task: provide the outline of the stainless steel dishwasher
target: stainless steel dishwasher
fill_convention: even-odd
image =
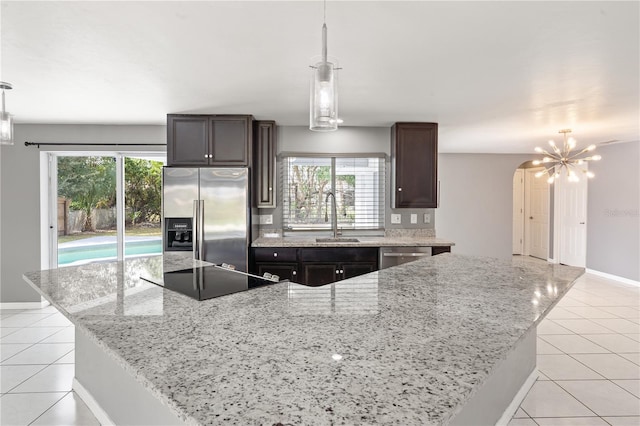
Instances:
[[[410,262],[424,257],[428,257],[432,255],[432,247],[405,247],[380,247],[379,254],[379,268],[382,269]]]

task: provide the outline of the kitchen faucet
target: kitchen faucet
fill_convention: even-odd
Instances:
[[[325,201],[325,222],[328,222],[328,214],[327,203],[330,196],[333,198],[332,209],[332,224],[333,238],[338,238],[337,214],[336,198],[333,192],[329,191],[327,194]]]

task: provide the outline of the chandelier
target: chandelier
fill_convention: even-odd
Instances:
[[[322,31],[322,53],[321,60],[311,67],[313,71],[312,73],[310,89],[310,130],[315,131],[332,131],[337,130],[339,121],[338,116],[338,102],[337,79],[337,68],[334,63],[328,62],[327,55],[327,36],[326,15],[326,0],[324,2],[324,13]]]
[[[553,140],[548,141],[551,147],[553,152],[549,152],[542,148],[536,147],[535,152],[546,155],[540,160],[535,160],[531,163],[536,166],[541,165],[546,169],[535,174],[536,177],[540,177],[545,174],[549,174],[548,183],[552,183],[565,172],[569,182],[578,182],[580,173],[585,175],[589,178],[593,178],[594,174],[586,169],[587,162],[592,161],[597,161],[601,159],[601,155],[593,155],[587,154],[595,149],[596,145],[591,145],[579,151],[574,151],[576,144],[576,140],[572,137],[567,137],[567,133],[571,133],[571,129],[563,129],[558,132],[563,134],[564,140],[562,148],[558,147]]]

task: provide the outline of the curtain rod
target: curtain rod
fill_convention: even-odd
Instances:
[[[167,146],[163,143],[147,143],[149,144],[141,143],[60,143],[38,142],[31,142],[25,141],[24,144],[26,146],[36,146],[40,149],[40,146]]]

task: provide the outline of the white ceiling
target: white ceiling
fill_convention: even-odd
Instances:
[[[579,145],[611,141],[640,141],[640,33],[640,2],[469,2],[331,1],[327,3],[328,53],[340,60],[340,115],[348,126],[388,126],[397,121],[434,121],[440,124],[440,150],[444,152],[532,152],[534,147],[557,135],[559,129],[572,128]],[[40,2],[3,0],[1,12],[1,80],[11,82],[15,89],[6,93],[7,108],[19,123],[165,124],[167,113],[249,113],[260,119],[274,119],[281,125],[308,125],[308,91],[311,59],[321,53],[322,2],[107,1],[52,1]]]

